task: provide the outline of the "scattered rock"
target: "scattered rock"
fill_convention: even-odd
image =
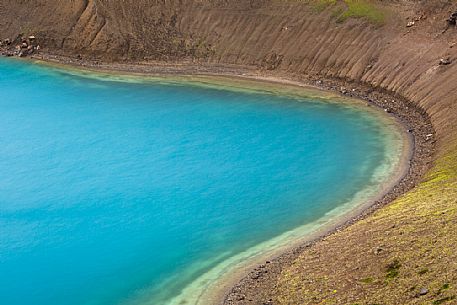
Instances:
[[[449,59],[451,58],[441,58],[439,64],[440,65],[448,65],[452,63],[453,62]]]
[[[452,13],[448,19],[447,20],[448,24],[452,26],[456,26],[457,22],[457,11],[453,13]]]
[[[245,296],[243,295],[238,295],[236,298],[237,301],[241,301],[245,299]]]
[[[382,251],[383,253],[383,248],[379,247],[378,247],[374,249],[374,254],[377,255],[379,255]]]
[[[407,23],[406,27],[411,27],[415,25],[415,21],[411,21]]]
[[[254,272],[256,273],[251,274],[251,279],[256,280],[260,278],[260,273],[258,272]]]
[[[429,290],[426,288],[421,288],[419,294],[421,296],[428,294]]]
[[[19,36],[14,40],[14,44],[9,38],[0,41],[0,54],[3,56],[10,56],[25,57],[31,55],[40,50],[40,46],[36,44],[36,36],[32,35],[25,37],[21,35],[17,35]]]

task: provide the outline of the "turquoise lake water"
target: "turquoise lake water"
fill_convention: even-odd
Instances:
[[[71,305],[166,304],[196,279],[215,266],[247,249],[323,217],[336,208],[349,201],[363,188],[376,188],[379,178],[373,177],[393,159],[388,140],[389,129],[376,115],[353,107],[304,98],[295,98],[257,92],[244,92],[186,84],[167,84],[156,82],[127,82],[83,77],[29,63],[0,59],[0,303],[7,305]]]

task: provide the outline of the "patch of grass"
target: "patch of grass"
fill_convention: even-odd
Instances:
[[[385,15],[384,11],[379,8],[370,1],[372,0],[308,0],[308,2],[316,12],[321,12],[328,8],[328,7],[332,6],[332,15],[336,20],[338,22],[343,22],[350,18],[364,18],[374,24],[378,25],[382,25],[385,20]],[[303,2],[299,0],[295,1]]]
[[[366,284],[370,284],[373,283],[374,279],[373,281],[373,278],[369,277],[368,278],[364,278],[359,281]]]
[[[437,295],[438,293],[438,295],[442,293],[450,288],[450,284],[449,283],[445,283],[445,285],[444,283],[440,289],[439,288]]]
[[[347,9],[338,17],[338,21],[342,22],[350,18],[365,18],[371,22],[375,24],[380,25],[384,23],[385,17],[384,13],[378,8],[370,2],[366,0],[344,0],[345,5],[346,3]]]
[[[399,260],[394,260],[393,262],[387,265],[386,272],[386,278],[389,280],[396,278],[399,274],[399,270],[401,266]]]
[[[457,245],[457,207],[457,145],[448,144],[447,151],[438,154],[433,167],[425,176],[420,184],[412,190],[377,212],[367,220],[359,222],[339,234],[338,238],[330,239],[318,249],[308,250],[297,260],[292,268],[288,268],[290,277],[279,279],[278,289],[281,300],[280,304],[327,304],[324,299],[329,294],[322,294],[321,290],[345,286],[347,277],[357,277],[357,284],[362,285],[359,280],[371,275],[376,282],[382,279],[385,285],[367,285],[370,291],[370,300],[357,302],[366,305],[375,303],[388,304],[402,304],[415,303],[423,305],[446,305],[457,304],[457,286],[452,279],[456,274],[455,259],[455,249]],[[363,250],[367,253],[373,250],[372,243],[361,244],[358,240],[366,237],[366,232],[378,232],[382,228],[390,233],[376,238],[376,244],[390,244],[396,251],[386,252],[389,258],[382,266],[378,257],[368,256],[361,262],[353,262],[352,258]],[[353,289],[353,282],[349,289],[340,290],[338,297],[354,300],[352,305],[358,300],[366,299],[367,289]],[[365,264],[374,264],[382,268],[367,274],[362,267],[354,272],[354,267],[361,267]],[[333,265],[336,270],[325,268],[334,257],[330,249],[338,249],[338,258],[343,257]],[[425,287],[430,292],[425,296],[409,299]],[[317,279],[327,275],[330,279],[324,283]],[[411,273],[407,266],[417,266]],[[412,248],[405,252],[405,245],[411,245]],[[441,288],[448,288],[440,294],[436,294]],[[349,267],[339,267],[350,261]],[[409,233],[399,236],[400,231]],[[388,274],[395,279],[387,279]],[[396,253],[403,253],[395,258]],[[396,259],[400,262],[391,263]]]

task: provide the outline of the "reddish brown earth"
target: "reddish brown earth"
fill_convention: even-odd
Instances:
[[[185,0],[154,1],[138,0],[0,0],[0,39],[10,38],[16,44],[20,37],[34,34],[43,54],[65,55],[80,60],[152,65],[158,62],[189,64],[216,69],[221,66],[240,67],[263,74],[296,79],[313,79],[334,80],[386,92],[395,98],[404,99],[428,114],[436,134],[436,154],[430,170],[414,190],[359,222],[318,242],[311,247],[306,247],[267,270],[266,275],[249,276],[226,297],[228,304],[457,304],[457,236],[457,105],[457,27],[448,25],[446,20],[457,8],[457,2],[442,0],[418,1],[367,1],[385,16],[382,22],[374,22],[364,17],[339,20],[338,12],[348,8],[341,0],[334,5],[322,6],[323,1],[237,0],[233,1]],[[415,25],[406,27],[413,20]]]

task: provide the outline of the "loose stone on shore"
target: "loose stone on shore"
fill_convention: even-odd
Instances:
[[[449,59],[451,58],[441,58],[439,64],[440,65],[448,65],[452,63],[453,62]]]
[[[36,42],[36,36],[31,35],[27,37],[19,36],[16,39],[12,40],[8,38],[0,40],[0,54],[3,56],[8,56],[8,57],[12,56],[25,57],[31,55],[40,50],[40,46]]]

